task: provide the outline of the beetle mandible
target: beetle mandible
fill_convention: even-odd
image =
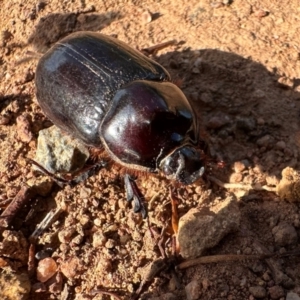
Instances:
[[[70,35],[58,42],[47,52],[41,58],[37,66],[35,79],[37,99],[46,116],[57,126],[90,146],[103,147],[116,162],[128,168],[154,173],[160,171],[169,179],[175,180],[183,184],[191,184],[201,177],[204,171],[203,149],[201,147],[198,124],[193,108],[183,93],[171,80],[169,73],[160,65],[117,39],[101,34],[89,32],[79,32]]]

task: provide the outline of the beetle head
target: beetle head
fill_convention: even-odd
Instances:
[[[195,147],[188,145],[183,146],[176,149],[162,160],[159,165],[159,169],[165,174],[168,179],[172,179],[184,184],[190,184],[194,182],[202,176],[205,170],[204,163],[203,159],[201,158],[201,154],[197,151]]]

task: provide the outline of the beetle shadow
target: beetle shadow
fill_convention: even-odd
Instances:
[[[34,46],[37,51],[43,53],[47,51],[52,45],[62,38],[74,32],[81,31],[98,31],[103,29],[109,25],[115,20],[121,18],[120,13],[112,11],[102,14],[88,13],[90,14],[82,13],[69,13],[65,14],[55,13],[50,14],[43,18],[41,18],[34,31],[28,39],[28,43]]]
[[[285,78],[279,75],[276,69],[270,71],[262,64],[235,54],[213,49],[191,51],[173,52],[162,55],[155,59],[167,69],[176,83],[182,81],[181,88],[193,106],[202,130],[202,137],[208,142],[211,154],[215,161],[222,160],[226,163],[225,169],[215,169],[213,175],[225,182],[229,182],[236,162],[243,162],[250,167],[241,172],[244,184],[258,180],[262,185],[272,182],[270,178],[275,177],[279,179],[284,168],[291,167],[300,171],[300,166],[298,161],[299,143],[299,118],[300,106],[299,79],[295,79],[290,85],[284,84]],[[209,254],[232,253],[237,250],[234,245],[241,245],[241,238],[245,244],[255,243],[259,245],[260,236],[267,237],[270,232],[270,226],[265,226],[257,231],[258,235],[247,229],[256,224],[260,225],[270,217],[277,216],[282,220],[287,212],[292,214],[291,204],[284,201],[278,203],[274,201],[267,209],[262,205],[245,208],[240,204],[243,219],[241,223],[240,236],[235,233],[232,237],[224,238],[215,248],[209,249]],[[165,284],[142,295],[150,298],[157,294],[170,293],[169,287]],[[241,270],[241,264],[228,263],[228,272],[233,275],[237,269]],[[207,267],[193,266],[198,268],[197,274],[206,274],[217,266]],[[186,276],[196,276],[193,271]],[[204,202],[214,201],[209,197]],[[294,211],[297,215],[297,204]]]
[[[247,166],[252,167],[253,172],[243,171],[243,177],[248,177],[251,183],[251,177],[262,173],[267,177],[280,179],[282,170],[288,166],[300,170],[298,159],[299,145],[299,130],[300,94],[297,90],[298,78],[289,86],[284,83],[286,79],[278,74],[276,69],[270,71],[262,64],[235,54],[214,49],[174,52],[160,56],[157,60],[169,70],[173,79],[181,79],[183,83],[181,88],[194,107],[204,138],[209,143],[210,155],[215,161],[225,161],[226,171],[220,171],[221,180],[229,183],[234,164],[241,161]]]

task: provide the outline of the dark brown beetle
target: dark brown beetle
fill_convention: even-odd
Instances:
[[[166,177],[184,184],[190,184],[197,180],[204,173],[203,151],[200,147],[198,124],[192,107],[180,89],[170,81],[170,75],[162,66],[118,40],[111,37],[90,32],[81,32],[72,34],[55,44],[40,60],[37,67],[35,78],[38,102],[46,115],[53,123],[88,145],[95,147],[104,147],[114,160],[125,167],[141,171],[152,172],[162,171]]]

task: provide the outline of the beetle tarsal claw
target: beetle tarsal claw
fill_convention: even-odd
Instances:
[[[185,166],[185,160],[183,155],[181,154],[183,153],[179,153],[178,163],[178,167],[175,175],[175,178],[179,178],[181,174],[184,170]]]

